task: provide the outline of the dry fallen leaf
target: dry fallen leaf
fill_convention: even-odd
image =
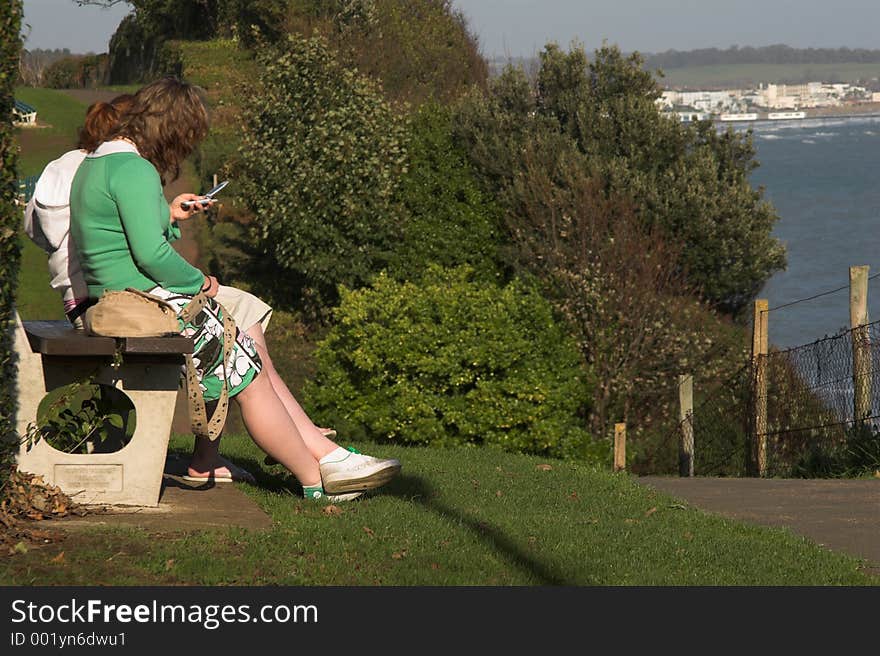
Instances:
[[[647,517],[651,516],[653,514],[657,511],[657,507],[653,507],[646,511],[646,512],[644,516]]]
[[[329,504],[321,511],[327,515],[340,515],[343,511],[341,508],[333,504]]]
[[[175,561],[174,559],[168,559],[166,562],[165,567],[165,571],[169,571],[173,568]]]
[[[501,497],[503,494],[501,490],[497,490],[499,491],[496,491],[496,497]]]
[[[407,553],[406,550],[402,550],[402,551],[393,553],[392,556],[393,559],[398,560],[405,558]]]
[[[431,563],[431,568],[434,570],[438,570],[440,569],[440,565],[437,563]]]
[[[569,499],[573,500],[577,500],[579,498],[577,493],[578,492],[574,491],[569,495]]]
[[[373,530],[367,526],[363,526],[363,529],[365,533],[371,537],[375,537],[375,535]]]
[[[58,564],[63,564],[65,561],[65,552],[61,551],[57,556],[51,559],[50,560],[51,563]]]
[[[550,471],[552,470],[552,466],[548,464],[538,464],[536,467],[537,470],[544,471]]]

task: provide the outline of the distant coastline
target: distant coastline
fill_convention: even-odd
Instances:
[[[722,120],[720,115],[713,115],[710,120],[717,123],[726,125],[762,123],[795,122],[813,119],[839,119],[880,117],[880,103],[861,103],[836,107],[813,108],[801,110],[805,115],[800,118],[770,119],[768,112],[757,113],[756,118],[733,120]]]

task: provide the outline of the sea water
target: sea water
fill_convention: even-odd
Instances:
[[[773,235],[786,246],[788,267],[771,277],[758,296],[769,301],[769,337],[771,344],[783,349],[806,344],[849,327],[849,266],[869,265],[869,277],[880,273],[880,117],[867,117],[763,121],[750,124],[759,167],[751,175],[752,185],[764,187],[764,197],[774,205],[780,218],[773,228]],[[880,319],[880,279],[869,280],[868,306],[869,319]],[[821,294],[819,298],[803,300]]]

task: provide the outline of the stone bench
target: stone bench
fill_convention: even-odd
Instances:
[[[193,340],[180,336],[149,338],[112,338],[86,335],[84,331],[75,329],[66,321],[21,321],[16,312],[15,346],[18,357],[18,382],[19,404],[16,427],[19,435],[26,435],[29,425],[36,424],[39,405],[50,391],[69,384],[86,380],[95,373],[95,382],[118,388],[132,401],[135,411],[135,430],[130,441],[120,450],[112,453],[75,454],[61,452],[41,439],[30,447],[24,442],[19,449],[18,466],[20,470],[42,475],[46,482],[58,486],[78,503],[158,506],[166,453],[185,353],[193,353]],[[123,360],[118,368],[111,366],[118,347]]]

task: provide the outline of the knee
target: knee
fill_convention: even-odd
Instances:
[[[250,399],[264,395],[267,391],[271,391],[271,385],[267,375],[261,370],[248,385],[237,394],[236,398],[240,404],[247,404]]]

